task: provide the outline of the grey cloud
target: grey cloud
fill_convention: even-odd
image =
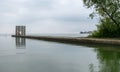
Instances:
[[[22,6],[21,3],[19,3],[14,0],[0,0],[0,12],[8,12],[6,13],[11,12],[13,12],[21,6]]]
[[[44,9],[51,9],[52,7],[52,5],[54,1],[52,0],[30,0],[30,1],[23,4],[24,6],[25,7],[29,9],[35,10]]]
[[[49,1],[51,0],[31,0],[27,2],[25,2],[23,6],[27,9],[27,13],[24,14],[20,16],[19,22],[21,23],[25,23],[23,22],[27,23],[28,22],[29,23],[37,21],[47,20],[48,19],[52,19],[57,21],[68,22],[82,22],[86,21],[86,18],[88,18],[83,16],[85,15],[76,14],[73,12],[74,13],[70,12],[66,13],[66,11],[64,14],[64,8],[62,12],[62,8],[59,9],[61,10],[58,9],[51,10],[53,9],[51,8],[55,8],[52,6],[56,3],[55,2],[54,0]],[[70,8],[69,10],[69,7],[67,7],[69,11],[70,10],[72,9]],[[57,11],[59,13],[57,14]],[[59,10],[59,12],[58,11],[56,10]],[[45,10],[42,10],[43,9]],[[68,14],[69,13],[71,14]]]
[[[29,16],[25,17],[24,18],[22,17],[19,21],[18,19],[19,24],[29,24],[34,23],[38,21],[41,21],[49,19],[50,18],[44,17],[38,17],[32,16]]]
[[[0,13],[9,12],[10,11],[7,1],[8,0],[4,1],[6,0],[1,0],[0,3]]]
[[[0,26],[0,30],[2,25],[2,24],[7,25],[5,26],[9,25],[10,29],[14,27],[11,27],[15,24],[16,25],[21,24],[26,24],[34,28],[32,30],[36,29],[36,27],[40,27],[35,31],[37,31],[43,28],[44,30],[46,27],[46,26],[48,27],[46,31],[46,32],[50,32],[51,29],[55,29],[52,27],[56,27],[59,28],[61,25],[61,29],[60,27],[59,32],[62,31],[60,32],[68,31],[74,31],[73,29],[81,29],[76,27],[80,26],[82,24],[86,24],[91,22],[90,19],[87,19],[89,11],[88,9],[88,12],[83,7],[79,6],[79,3],[76,3],[78,1],[79,2],[79,0],[24,0],[26,1],[22,0],[0,0]],[[62,27],[66,27],[64,29],[66,30],[63,31]],[[59,31],[56,29],[52,31]],[[7,29],[3,28],[1,29],[6,30]],[[72,1],[74,2],[76,2],[72,4]],[[44,24],[42,27],[41,24]],[[10,33],[12,31],[11,29]],[[85,13],[84,10],[86,11]],[[77,26],[74,25],[76,24]],[[41,32],[43,31],[42,29]],[[76,31],[78,30],[74,30]],[[35,24],[37,25],[34,25]],[[68,25],[69,24],[71,25]]]
[[[82,22],[86,21],[86,18],[88,17],[75,16],[62,16],[58,17],[55,17],[55,19],[59,21],[72,22]]]

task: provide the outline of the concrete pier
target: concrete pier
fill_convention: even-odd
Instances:
[[[105,39],[91,38],[86,38],[72,37],[60,37],[46,36],[22,36],[12,35],[12,37],[18,37],[25,38],[34,39],[43,40],[52,41],[59,42],[70,43],[83,44],[94,44],[92,45],[96,44],[109,45],[116,45],[120,46],[120,40],[118,39]]]

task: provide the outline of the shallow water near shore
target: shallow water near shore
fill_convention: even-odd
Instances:
[[[10,36],[0,36],[0,72],[119,72],[120,70],[120,51],[119,47],[111,46],[99,46],[81,45],[69,44],[61,43],[46,41],[29,39],[13,38]]]

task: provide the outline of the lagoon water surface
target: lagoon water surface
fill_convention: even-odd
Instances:
[[[76,45],[68,44],[53,42],[39,40],[25,39],[17,38],[13,38],[10,36],[0,36],[0,72],[120,72],[120,51],[119,47],[111,46],[88,46]]]

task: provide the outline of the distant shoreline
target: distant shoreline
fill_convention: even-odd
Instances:
[[[118,39],[107,39],[97,38],[93,38],[79,37],[62,37],[48,36],[20,36],[12,35],[12,37],[17,37],[26,38],[33,39],[44,40],[49,41],[62,42],[70,43],[83,44],[96,44],[109,45],[119,45],[120,47],[120,40]]]

